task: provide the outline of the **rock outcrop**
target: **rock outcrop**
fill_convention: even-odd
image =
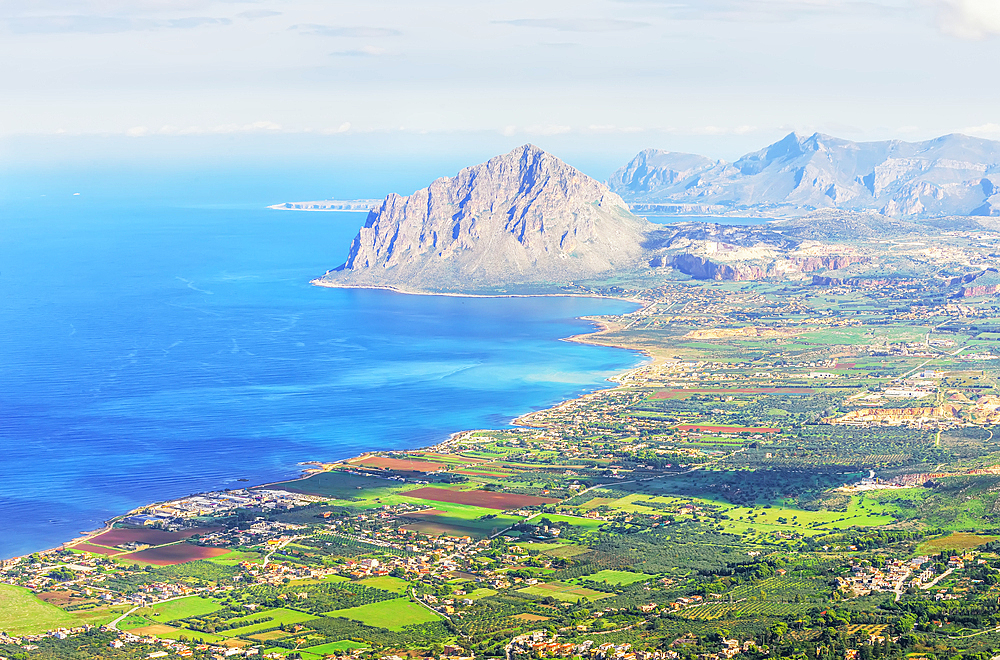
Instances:
[[[1000,292],[1000,274],[996,269],[990,268],[977,275],[971,276],[966,276],[963,280],[963,285],[954,297],[959,298],[964,298],[986,296],[991,296]]]
[[[533,145],[527,145],[460,172],[455,177],[438,179],[428,187],[405,197],[393,193],[371,212],[351,246],[346,263],[313,282],[329,286],[389,286],[406,290],[470,291],[501,290],[526,285],[558,285],[646,267],[648,256],[642,244],[654,225],[631,214],[623,200],[604,185]]]

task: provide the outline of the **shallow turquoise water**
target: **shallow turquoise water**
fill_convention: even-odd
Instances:
[[[52,546],[142,503],[238,484],[240,477],[258,483],[296,476],[301,461],[338,459],[374,448],[412,448],[439,441],[455,430],[503,425],[518,414],[608,385],[605,379],[642,359],[634,353],[557,341],[591,327],[576,316],[631,310],[629,303],[607,300],[560,298],[488,299],[404,295],[381,291],[322,289],[308,285],[309,279],[342,262],[363,214],[274,212],[226,198],[214,204],[210,185],[204,184],[194,200],[108,188],[102,194],[73,196],[66,187],[42,198],[34,191],[8,191],[0,212],[0,478],[0,558]]]

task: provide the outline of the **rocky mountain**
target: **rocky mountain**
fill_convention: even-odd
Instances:
[[[807,137],[792,133],[780,141],[729,164],[695,155],[646,149],[612,175],[609,187],[628,201],[636,212],[703,213],[746,211],[792,215],[825,208],[874,212],[893,217],[1000,216],[1000,142],[953,134],[923,142],[910,143],[901,141],[853,142],[817,133]]]
[[[406,197],[392,194],[370,212],[364,226],[352,242],[346,262],[314,282],[326,286],[387,286],[407,290],[467,291],[486,290],[496,291],[523,285],[555,285],[648,267],[644,240],[654,225],[631,214],[625,202],[604,185],[533,145],[526,145],[481,164],[461,170],[455,177],[438,179],[429,186]]]
[[[392,194],[371,210],[350,247],[345,263],[313,281],[316,285],[339,287],[389,287],[406,291],[485,293],[533,293],[602,288],[630,282],[648,284],[677,279],[798,281],[818,286],[863,285],[875,282],[925,282],[938,296],[959,298],[998,294],[1000,287],[994,264],[1000,239],[984,239],[982,232],[1000,230],[1000,217],[895,218],[872,211],[859,212],[828,207],[781,220],[746,226],[691,222],[655,225],[630,213],[623,199],[600,183],[533,145],[527,145],[438,181],[406,197]],[[709,177],[722,170],[732,177],[770,177],[772,193],[783,179],[779,161],[797,162],[791,142],[782,147],[784,156],[759,152],[732,164],[646,152],[613,182],[620,189],[626,180],[655,192],[674,188],[687,178]],[[944,176],[940,159],[922,171]],[[796,199],[812,199],[800,180]],[[794,198],[783,188],[782,199]]]

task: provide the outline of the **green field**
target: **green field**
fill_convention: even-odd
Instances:
[[[155,623],[138,613],[129,614],[129,615],[119,622],[117,626],[119,630],[132,630],[130,629],[151,625]]]
[[[881,501],[877,495],[853,495],[845,511],[818,510],[813,511],[777,504],[753,507],[735,506],[727,502],[700,498],[632,494],[605,504],[614,510],[632,513],[648,513],[655,511],[636,502],[648,502],[669,507],[691,504],[708,508],[715,508],[730,519],[722,521],[723,528],[728,532],[739,534],[752,530],[759,532],[796,532],[810,536],[855,526],[864,527],[876,527],[896,522],[892,515],[898,511],[898,507],[890,501]],[[688,517],[688,514],[672,514],[679,518]],[[903,490],[891,492],[898,496]]]
[[[165,639],[179,640],[182,636],[190,640],[198,641],[213,644],[222,644],[227,640],[224,636],[217,634],[205,633],[184,628],[181,628],[164,624],[154,623],[146,626],[129,629],[134,634],[148,634]]]
[[[681,610],[676,614],[682,618],[708,621],[723,618],[731,618],[754,617],[762,615],[774,615],[783,616],[805,611],[813,606],[805,604],[759,602],[748,602],[746,603],[713,603],[700,605]]]
[[[301,651],[315,654],[321,656],[332,654],[336,651],[343,651],[369,647],[365,644],[349,640],[341,640],[343,641],[334,642],[301,649]]]
[[[244,636],[259,631],[277,627],[282,624],[296,623],[316,619],[316,616],[293,610],[277,608],[251,614],[231,621],[230,623],[248,622],[263,616],[272,617],[269,621],[221,631],[227,637]]]
[[[590,549],[584,546],[575,545],[571,543],[528,543],[522,542],[516,544],[528,550],[540,552],[551,557],[564,558],[570,558],[590,551]]]
[[[948,535],[927,540],[920,544],[917,549],[917,554],[919,555],[939,553],[943,551],[963,551],[978,547],[998,538],[995,536],[989,536],[967,533],[958,532]]]
[[[368,625],[399,631],[406,626],[438,620],[438,616],[423,606],[405,599],[400,598],[347,609],[332,611],[325,615],[332,617],[343,617],[361,622]]]
[[[428,506],[440,514],[422,516],[419,521],[407,524],[405,528],[419,531],[430,534],[438,534],[442,533],[455,536],[469,536],[477,538],[483,538],[508,527],[521,520],[519,517],[499,515],[493,509],[446,502],[434,502],[406,497],[395,496],[381,499],[383,503],[414,503]]]
[[[261,553],[240,551],[231,551],[225,555],[204,560],[219,565],[230,566],[234,566],[244,561],[253,562],[258,562],[262,560]]]
[[[656,576],[641,573],[606,569],[594,574],[586,576],[580,579],[595,582],[601,582],[613,585],[626,585],[651,579]]]
[[[0,630],[13,635],[30,634],[42,632],[58,627],[72,627],[80,624],[76,617],[35,597],[28,589],[0,583]]]
[[[494,590],[487,588],[480,588],[467,593],[465,596],[460,596],[463,598],[474,600],[494,595],[498,592]]]
[[[299,492],[338,499],[349,500],[361,497],[370,498],[388,494],[400,490],[407,486],[397,485],[399,482],[350,474],[342,471],[332,471],[319,473],[304,479],[290,481],[272,485],[268,488],[281,488],[294,492]]]
[[[211,600],[196,596],[189,597],[168,602],[152,607],[153,619],[158,622],[166,622],[185,618],[201,616],[218,610],[221,606]]]
[[[591,600],[597,600],[602,598],[606,598],[612,595],[575,585],[556,581],[557,582],[544,583],[517,590],[521,593],[544,597],[550,596],[558,600],[569,602],[575,602],[582,598],[587,598]]]
[[[406,580],[390,576],[382,576],[360,580],[360,584],[370,587],[401,594],[407,591],[409,584]]]
[[[588,529],[595,529],[606,523],[605,521],[586,518],[582,517],[566,515],[550,514],[546,514],[538,518],[545,517],[552,522],[565,522],[571,525],[581,527]]]

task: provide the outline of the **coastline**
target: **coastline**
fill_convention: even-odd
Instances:
[[[388,285],[373,285],[334,283],[315,278],[308,283],[321,288],[348,289],[382,290],[405,295],[434,296],[469,298],[541,298],[554,297],[589,298],[624,301],[645,306],[646,302],[640,299],[591,293],[528,293],[524,294],[510,293],[483,294],[451,292],[440,292],[405,289]],[[591,320],[589,317],[576,317]]]
[[[555,297],[589,298],[624,301],[639,305],[641,310],[648,304],[644,301],[625,297],[594,294],[485,294],[441,293],[403,290],[388,286],[333,285],[312,280],[310,284],[327,288],[379,289],[405,295],[441,296],[475,298],[532,298]],[[35,554],[61,550],[72,544],[84,542],[109,530],[117,523],[148,508],[204,493],[192,493],[165,500],[148,502],[106,520],[101,528],[81,533],[78,537],[65,541],[56,546],[8,558],[12,560]],[[591,316],[573,317],[592,323],[594,330],[556,339],[562,341],[625,350],[644,356],[648,360],[656,359],[645,350],[632,347],[588,341],[588,337],[598,336],[613,329],[605,321]],[[249,489],[280,485],[300,480],[310,475],[328,471],[325,467],[361,458],[371,453],[370,450],[334,461],[305,460],[296,464],[303,467],[298,476],[271,482],[243,486]],[[510,421],[510,425],[530,428],[530,424],[521,421],[535,413],[558,407],[602,391],[611,390],[621,386],[620,378],[643,364],[638,364],[624,371],[608,376],[605,380],[610,385],[553,404],[543,409],[521,413]],[[471,429],[463,429],[449,432],[448,440]],[[412,448],[412,450],[428,450],[443,440],[433,445]]]

